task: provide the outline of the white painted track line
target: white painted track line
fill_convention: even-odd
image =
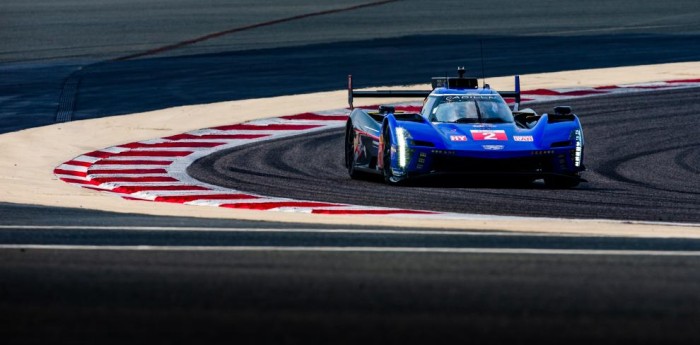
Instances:
[[[583,237],[592,238],[599,237],[603,238],[612,237],[630,237],[611,234],[582,234],[560,233],[555,234],[549,233],[506,231],[477,231],[455,230],[403,230],[381,229],[353,229],[295,228],[236,228],[214,227],[159,227],[137,226],[65,226],[43,225],[0,225],[0,230],[32,230],[36,231],[45,230],[89,230],[112,231],[150,231],[157,232],[162,231],[185,232],[208,232],[273,233],[308,233],[331,234],[361,234],[404,235],[466,236],[505,237]],[[647,236],[639,235],[634,238],[661,238],[658,236]]]
[[[17,250],[70,250],[103,251],[174,251],[189,252],[193,251],[202,252],[259,252],[338,252],[345,253],[349,252],[368,253],[416,253],[439,254],[474,254],[529,255],[563,255],[586,256],[656,256],[679,257],[700,257],[700,251],[682,251],[624,250],[541,249],[519,248],[450,248],[438,247],[434,248],[420,247],[332,247],[310,246],[289,247],[273,246],[140,246],[106,246],[84,245],[52,245],[14,244],[12,245],[0,245],[0,249]]]
[[[381,229],[323,229],[301,228],[238,228],[204,227],[155,227],[133,226],[65,226],[43,225],[0,225],[0,230],[8,230],[12,229],[41,231],[42,230],[90,230],[113,231],[155,231],[198,232],[239,232],[243,233],[247,232],[254,233],[309,233],[332,234],[363,234],[402,235],[478,236],[512,236],[543,237],[551,237],[551,234],[537,233],[463,231],[459,230],[403,230]],[[557,236],[566,237],[608,237],[606,236],[584,235],[570,234],[563,234]]]

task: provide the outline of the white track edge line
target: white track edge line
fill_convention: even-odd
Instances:
[[[479,231],[444,230],[404,230],[382,229],[350,229],[340,228],[336,229],[310,228],[287,229],[283,228],[235,228],[213,227],[159,227],[137,226],[74,226],[46,225],[0,225],[0,230],[99,230],[108,231],[112,230],[131,231],[145,231],[208,232],[273,233],[311,233],[334,234],[366,234],[401,235],[434,235],[457,236],[472,236],[519,237],[575,237],[598,238],[652,238],[661,239],[666,237],[647,235],[626,236],[617,234],[583,234],[532,232],[527,233],[512,231],[491,231],[487,230]]]
[[[131,245],[119,246],[111,245],[107,246],[85,245],[57,245],[14,244],[10,245],[0,245],[0,249],[39,250],[72,250],[95,251],[161,251],[182,252],[187,251],[210,252],[224,251],[231,252],[256,252],[260,251],[273,252],[345,252],[400,253],[473,254],[512,254],[535,255],[569,255],[602,256],[608,255],[617,256],[651,256],[684,257],[700,257],[700,251],[618,250],[563,249],[506,248],[454,248],[436,247],[432,248],[426,247],[331,247],[309,246],[288,247],[278,246],[167,246]]]

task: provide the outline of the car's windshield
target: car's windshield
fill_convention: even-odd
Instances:
[[[468,123],[513,123],[513,118],[511,110],[501,97],[494,96],[454,95],[447,95],[436,98],[432,104],[429,114],[430,121],[435,122]]]

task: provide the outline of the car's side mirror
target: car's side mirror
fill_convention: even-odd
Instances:
[[[384,114],[395,113],[395,107],[392,106],[380,105],[378,111],[380,114]]]
[[[556,106],[555,108],[554,106],[554,111],[555,115],[570,115],[572,114],[572,110],[570,106]]]

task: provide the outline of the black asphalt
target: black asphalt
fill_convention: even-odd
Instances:
[[[154,228],[118,226],[106,228],[74,225],[57,228],[40,226],[27,228],[13,226],[1,227],[0,245],[20,245],[118,246],[130,246],[219,247],[223,246],[284,247],[305,247],[390,248],[395,247],[418,248],[500,248],[535,249],[675,251],[679,252],[700,251],[700,240],[665,238],[632,238],[587,236],[560,236],[549,234],[496,233],[484,231],[473,232],[424,230],[405,228],[395,231],[379,228],[358,228],[350,226],[326,227],[297,225],[284,227],[263,227],[255,223],[245,226],[204,228],[200,227],[158,227]]]
[[[27,250],[0,250],[0,292],[0,333],[5,344],[32,343],[122,344],[127,343],[243,343],[248,344],[349,343],[461,343],[690,344],[699,342],[700,300],[698,296],[700,257],[685,257],[473,254],[397,253],[246,252]]]
[[[211,5],[221,12],[214,16],[196,1],[180,0],[166,11],[151,1],[133,4],[133,14],[125,16],[122,6],[105,1],[85,3],[61,2],[53,10],[12,0],[6,6],[15,17],[0,22],[0,39],[5,32],[17,32],[20,37],[35,34],[23,41],[8,39],[0,51],[0,133],[53,123],[67,114],[75,120],[146,111],[184,105],[342,89],[348,74],[354,74],[357,87],[421,83],[433,76],[453,72],[457,66],[466,66],[470,74],[482,76],[481,47],[483,42],[484,73],[487,77],[542,72],[700,60],[700,4],[691,0],[678,1],[671,7],[652,0],[637,1],[633,5],[614,1],[596,4],[570,1],[566,5],[552,6],[549,1],[532,1],[525,7],[519,1],[506,0],[496,4],[476,6],[448,0],[429,2],[409,0],[309,18],[238,32],[164,53],[124,60],[117,59],[182,41],[251,24],[264,23],[294,15],[344,7],[363,2],[325,2],[321,5],[302,0],[291,1],[298,6],[277,6],[266,4],[243,6]],[[98,16],[114,19],[102,22],[79,14],[106,11]],[[205,20],[192,20],[193,16],[207,16]],[[65,25],[66,20],[72,20],[76,25]],[[164,26],[155,30],[154,21]]]
[[[353,74],[356,87],[423,83],[435,75],[453,74],[456,66],[466,65],[472,75],[481,75],[479,41],[485,43],[485,76],[494,76],[606,67],[700,60],[700,36],[679,36],[659,34],[639,34],[612,36],[519,37],[458,35],[427,35],[320,44],[296,47],[172,57],[154,57],[134,60],[102,62],[85,66],[78,65],[40,66],[33,68],[4,71],[0,84],[0,93],[9,96],[0,110],[0,133],[55,123],[58,108],[70,108],[73,121],[112,115],[133,113],[185,105],[343,89],[348,74]],[[79,84],[73,105],[69,106],[59,97],[64,89],[71,93],[72,89],[63,85],[68,80]]]

